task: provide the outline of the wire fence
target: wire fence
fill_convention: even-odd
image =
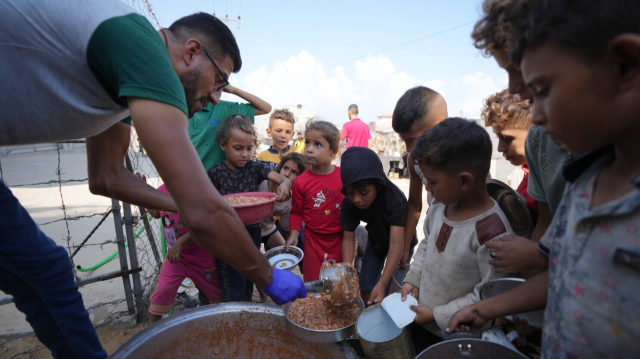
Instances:
[[[97,212],[87,213],[77,203],[78,194],[88,192],[88,178],[70,178],[69,172],[86,174],[85,170],[66,167],[65,155],[78,157],[78,148],[85,141],[71,141],[75,147],[65,148],[66,142],[55,143],[55,152],[41,153],[35,157],[28,154],[19,154],[9,161],[9,156],[0,159],[0,177],[10,189],[22,191],[23,194],[49,187],[55,188],[59,200],[55,210],[49,211],[49,219],[40,221],[43,216],[34,216],[36,223],[40,229],[67,249],[74,271],[77,285],[83,286],[122,277],[130,314],[136,313],[137,322],[145,322],[151,294],[154,292],[163,260],[160,222],[148,216],[145,209],[115,201]],[[161,180],[152,163],[142,149],[134,128],[132,126],[129,150],[124,165],[132,172],[144,175],[150,185],[157,188],[161,185]],[[29,161],[46,161],[45,165],[39,165],[38,172],[42,174],[51,173],[54,178],[26,183],[13,180],[21,177],[11,172],[21,170],[16,164],[24,165]],[[86,266],[84,264],[117,249],[121,262],[120,271],[104,273],[104,269],[98,269],[117,256],[115,251],[112,256],[93,266]],[[111,316],[118,317],[123,313],[112,311],[124,300],[107,297],[102,301],[93,299],[90,309],[113,304]],[[37,212],[41,209],[37,206],[25,206],[29,212]],[[135,250],[129,249],[128,255],[123,249],[133,242]],[[98,325],[102,325],[110,320],[107,315]],[[1,304],[9,303],[11,298],[0,299]],[[133,280],[133,290],[130,295],[130,276]],[[69,195],[76,204],[70,206],[68,201]],[[100,250],[88,250],[89,247],[99,247]],[[86,161],[78,163],[86,166]],[[96,201],[87,198],[86,202]],[[56,239],[54,233],[60,234]],[[132,265],[129,269],[127,262]]]

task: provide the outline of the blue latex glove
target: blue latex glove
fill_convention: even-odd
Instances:
[[[274,268],[273,271],[273,279],[271,283],[262,289],[272,300],[279,305],[281,305],[296,299],[297,298],[303,298],[307,296],[307,293],[301,278],[294,274],[288,271]]]

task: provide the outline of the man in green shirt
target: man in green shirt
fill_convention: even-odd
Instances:
[[[223,89],[223,91],[235,95],[249,103],[241,103],[225,101],[220,101],[217,105],[209,104],[205,106],[189,120],[189,135],[206,171],[213,165],[221,162],[226,159],[225,153],[216,142],[216,135],[219,128],[222,124],[230,115],[241,114],[245,116],[254,124],[254,116],[264,115],[270,112],[272,108],[270,104],[256,96],[230,85]]]
[[[197,244],[237,269],[280,304],[306,295],[301,279],[291,273],[272,268],[264,256],[256,249],[235,212],[222,198],[210,182],[188,135],[186,120],[209,103],[217,104],[231,73],[239,71],[242,63],[236,41],[229,29],[219,20],[208,14],[200,13],[182,18],[167,28],[156,32],[148,21],[119,0],[88,1],[82,0],[4,0],[0,17],[0,136],[0,146],[86,138],[89,188],[92,192],[151,209],[178,212]],[[25,314],[39,340],[49,348],[55,358],[106,358],[93,328],[74,279],[68,254],[42,232],[4,183],[0,182],[0,290],[13,296],[16,307]],[[123,163],[129,144],[130,126],[123,122],[129,115],[132,119],[142,143],[172,196],[153,189],[124,168]]]

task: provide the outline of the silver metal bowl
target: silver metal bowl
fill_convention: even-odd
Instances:
[[[300,263],[304,256],[302,249],[292,246],[289,247],[289,250],[285,250],[286,246],[279,246],[273,248],[266,252],[265,251],[265,256],[268,260],[272,267],[291,271],[296,266]]]
[[[286,331],[283,307],[259,303],[223,303],[210,305],[177,314],[153,324],[137,333],[114,352],[109,358],[116,359],[128,358],[133,359],[179,358],[183,359],[200,358],[261,358],[282,359],[299,358],[328,359],[339,358],[358,359],[355,352],[347,343],[320,344],[304,342]]]
[[[355,334],[356,330],[355,322],[348,326],[339,329],[331,330],[315,330],[306,328],[294,323],[288,318],[287,314],[294,302],[289,302],[283,306],[283,309],[285,317],[286,327],[288,331],[296,336],[309,342],[318,343],[334,343],[339,342]],[[361,312],[364,310],[364,303],[360,297],[357,305]],[[308,296],[313,296],[320,297],[320,293],[308,293]]]

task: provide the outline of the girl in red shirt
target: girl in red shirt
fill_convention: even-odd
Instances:
[[[344,197],[340,191],[342,186],[340,168],[331,164],[338,151],[340,139],[340,133],[335,125],[329,122],[316,120],[308,123],[305,133],[305,145],[304,156],[308,166],[308,170],[301,174],[293,184],[292,205],[290,220],[290,235],[286,242],[287,246],[297,244],[299,232],[304,221],[304,246],[303,275],[304,281],[318,280],[320,268],[326,256],[327,260],[334,260],[338,263],[342,262],[342,255],[341,251],[343,231],[340,225],[340,220],[342,201]]]

